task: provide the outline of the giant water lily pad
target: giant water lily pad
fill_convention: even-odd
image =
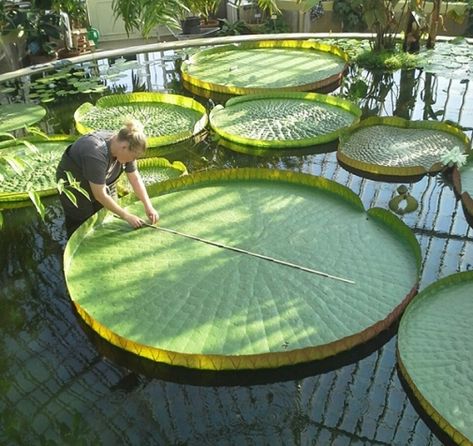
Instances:
[[[473,154],[470,154],[465,165],[461,166],[460,168],[456,167],[453,170],[452,175],[455,191],[461,199],[464,212],[467,219],[471,226],[473,226]]]
[[[465,134],[459,129],[448,124],[431,121],[411,121],[396,117],[371,117],[348,129],[346,133],[341,136],[337,157],[342,164],[359,172],[373,175],[406,177],[426,174],[430,172],[439,172],[444,166],[440,158],[458,146],[461,151],[466,153],[469,149],[469,141]]]
[[[34,124],[42,119],[46,115],[46,111],[42,106],[31,104],[7,104],[0,106],[0,133],[13,131]]]
[[[74,141],[74,137],[58,135],[56,136],[52,135],[49,140],[34,138],[28,139],[28,143],[33,145],[37,151],[33,151],[21,143],[20,139],[10,145],[4,143],[0,152],[0,157],[10,157],[17,158],[21,163],[22,170],[17,172],[6,162],[2,163],[5,167],[5,173],[0,176],[0,208],[22,207],[27,206],[32,204],[28,192],[36,192],[41,196],[48,196],[57,193],[56,183],[56,168],[63,153],[66,147]]]
[[[189,60],[183,63],[181,69],[184,82],[209,90],[221,93],[238,94],[258,93],[272,91],[307,91],[320,89],[339,82],[346,67],[348,57],[340,48],[313,41],[305,41],[287,40],[285,41],[271,41],[249,42],[229,45],[203,50],[191,56]]]
[[[396,319],[417,288],[420,260],[419,246],[411,230],[390,212],[377,208],[365,211],[359,197],[345,187],[320,177],[267,169],[236,169],[205,172],[159,183],[149,188],[152,202],[161,215],[160,226],[306,267],[336,277],[328,277],[152,228],[133,230],[123,221],[100,212],[76,230],[66,246],[64,267],[68,290],[80,317],[103,337],[118,347],[159,362],[201,369],[250,369],[274,367],[328,357],[370,339],[387,327]],[[143,213],[142,204],[128,198],[130,212]]]
[[[207,123],[207,116],[205,108],[195,100],[184,96],[171,94],[145,92],[141,93],[120,94],[101,97],[94,106],[89,103],[84,103],[76,110],[74,117],[78,131],[82,134],[97,130],[117,131],[122,127],[125,120],[131,117],[136,119],[143,124],[149,147],[153,147],[171,144],[190,138],[203,130]]]
[[[401,320],[398,337],[398,357],[401,371],[413,393],[431,418],[460,445],[473,445],[473,341],[473,326],[471,322],[473,311],[472,291],[473,287],[473,272],[464,272],[447,277],[433,284],[421,292],[407,308]]]
[[[182,162],[178,161],[171,162],[164,158],[154,158],[141,159],[137,160],[137,164],[139,172],[145,186],[149,186],[155,183],[165,181],[174,178],[176,178],[187,173],[187,168]],[[125,195],[132,192],[133,190],[126,176],[127,175],[122,175],[117,184],[117,190],[119,195]]]
[[[350,102],[336,97],[313,93],[295,93],[280,93],[242,96],[231,99],[226,103],[225,107],[217,106],[210,112],[210,122],[213,129],[220,135],[228,140],[238,143],[259,147],[281,148],[302,147],[326,143],[337,139],[342,129],[348,127],[359,120],[362,111],[355,105]]]

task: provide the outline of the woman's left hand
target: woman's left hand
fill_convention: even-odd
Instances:
[[[152,224],[153,224],[157,223],[159,219],[159,215],[157,211],[151,206],[150,207],[146,207],[145,210],[148,218],[151,223]]]

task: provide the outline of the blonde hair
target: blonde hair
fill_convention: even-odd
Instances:
[[[138,156],[144,153],[146,149],[147,145],[146,141],[146,137],[143,131],[143,126],[137,119],[128,118],[124,121],[123,126],[117,134],[117,138],[121,141],[126,141],[129,145],[129,149]]]

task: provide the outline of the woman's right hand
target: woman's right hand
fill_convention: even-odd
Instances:
[[[141,228],[143,226],[144,222],[141,218],[133,214],[127,213],[123,218],[127,221],[129,225],[135,229]]]

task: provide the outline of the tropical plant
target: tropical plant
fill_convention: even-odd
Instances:
[[[61,29],[61,18],[59,14],[54,12],[47,12],[35,9],[32,9],[27,12],[27,20],[25,24],[25,31],[27,38],[27,43],[28,53],[33,56],[42,55],[47,55],[52,56],[57,55],[56,52],[62,45],[57,42],[63,38],[63,35]]]
[[[86,0],[53,0],[52,2],[51,9],[57,13],[61,12],[65,12],[69,17],[74,27],[86,27],[88,24],[87,9]]]
[[[126,33],[129,34],[135,30],[139,30],[145,38],[159,25],[167,26],[172,29],[180,29],[181,25],[180,20],[189,15],[194,15],[206,17],[218,6],[219,2],[206,0],[155,0],[151,2],[148,0],[113,0],[112,5],[112,9],[115,17],[123,20]],[[263,11],[278,12],[279,10],[276,0],[258,0],[258,5]]]
[[[231,22],[226,19],[222,19],[222,24],[220,29],[217,34],[219,36],[229,36],[250,34],[253,32],[244,21],[240,20],[234,21],[236,22]]]
[[[23,32],[24,24],[26,20],[26,14],[20,8],[19,4],[13,1],[7,0],[0,0],[0,34],[6,34],[10,32],[15,31],[20,34]]]
[[[351,0],[334,0],[333,5],[333,11],[334,15],[341,23],[342,31],[349,32],[362,31],[366,29],[366,24],[363,18],[363,11],[362,2],[355,2]]]

